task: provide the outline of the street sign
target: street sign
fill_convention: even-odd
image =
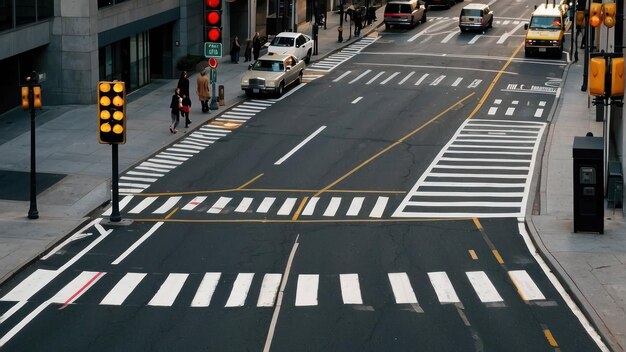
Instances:
[[[218,60],[214,59],[216,58],[211,57],[208,61],[208,64],[211,69],[216,69],[218,65]]]
[[[222,57],[222,43],[205,42],[204,45],[204,56],[208,58],[213,57]]]

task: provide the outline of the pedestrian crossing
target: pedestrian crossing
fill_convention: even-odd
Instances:
[[[122,215],[131,216],[141,215],[146,216],[167,214],[177,208],[184,212],[191,212],[207,214],[207,216],[233,216],[245,215],[252,216],[256,215],[265,218],[269,215],[276,216],[279,220],[296,216],[314,218],[327,218],[338,217],[379,219],[389,215],[393,209],[391,205],[399,196],[394,194],[390,196],[337,196],[325,195],[320,197],[272,195],[254,197],[229,195],[193,196],[149,196],[127,195],[121,198],[118,208]],[[102,215],[106,216],[110,215],[111,209],[110,206]]]
[[[524,217],[533,171],[539,145],[546,124],[541,122],[473,119],[466,120],[401,202],[392,217]]]
[[[537,105],[531,107],[535,110],[531,117],[539,119],[543,117],[545,112],[547,108],[547,101],[543,100],[537,101],[528,101],[524,104],[519,100],[513,100],[505,102],[501,99],[494,99],[494,100],[488,110],[487,115],[490,117],[498,115],[499,116],[504,115],[504,117],[509,117],[514,116],[515,112],[535,104]]]
[[[260,308],[273,308],[284,276],[279,273],[268,273],[260,274],[248,272],[238,273],[209,272],[203,273],[154,273],[132,272],[123,273],[111,272],[82,271],[51,297],[50,303],[60,304],[64,308],[72,304],[111,306],[188,307],[193,308],[219,307],[226,309],[249,306]],[[294,275],[291,279],[296,281],[295,294],[287,293],[282,304],[297,307],[312,307],[321,305],[318,298],[320,291],[329,292],[336,304],[378,306],[387,304],[392,298],[396,305],[410,304],[419,307],[419,312],[428,313],[419,305],[420,301],[428,302],[432,301],[429,297],[434,294],[438,304],[462,304],[466,302],[481,302],[487,307],[501,307],[506,306],[502,291],[508,290],[509,284],[494,283],[486,271],[468,271],[455,276],[443,271],[425,272],[428,285],[416,285],[419,275],[405,272],[390,272],[385,275],[367,276],[356,273],[343,273],[336,275],[323,275],[312,273]],[[507,274],[521,301],[529,303],[546,302],[546,297],[526,270],[510,270]],[[49,281],[42,285],[33,285],[37,278],[46,277],[50,270],[38,269],[2,297],[0,301],[11,302],[22,302],[33,301],[33,297],[43,297],[39,294]],[[387,288],[382,294],[380,289],[365,291],[361,284],[365,280],[369,289],[373,286]],[[468,287],[472,290],[459,290],[454,287]],[[185,291],[192,294],[180,294]]]
[[[348,70],[338,77],[332,80],[333,83],[345,83],[349,85],[360,84],[368,86],[384,85],[391,86],[420,87],[420,86],[431,87],[439,86],[454,87],[464,87],[468,89],[474,89],[480,86],[483,81],[482,79],[468,79],[464,77],[442,74],[420,73],[416,71],[405,72],[399,71],[380,71],[371,69],[367,69],[363,71],[354,71]]]
[[[381,37],[377,36],[366,36],[355,42],[347,46],[341,50],[309,65],[305,70],[305,74],[313,72],[329,72],[360,53],[361,51],[377,41]]]
[[[142,193],[153,183],[219,140],[226,137],[234,130],[238,128],[257,114],[272,106],[277,100],[252,100],[241,103],[228,110],[183,138],[161,152],[142,162],[119,177],[119,191],[120,195]],[[145,200],[150,203],[155,200]],[[108,212],[103,215],[110,215]]]

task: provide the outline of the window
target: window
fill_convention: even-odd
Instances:
[[[17,1],[15,6],[16,26],[25,25],[25,24],[34,23],[36,20],[36,0],[21,0]]]
[[[9,29],[13,27],[13,22],[12,18],[13,14],[12,0],[0,0],[0,31]]]

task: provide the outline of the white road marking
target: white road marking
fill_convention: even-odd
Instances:
[[[118,210],[120,211],[125,208],[124,207],[128,205],[133,198],[135,196],[126,196],[120,200],[118,204]],[[103,212],[102,216],[110,216],[112,212],[112,208],[111,206],[104,212]]]
[[[464,78],[460,77],[458,78],[453,82],[451,86],[454,87],[458,86],[461,82],[463,79]]]
[[[388,273],[389,280],[394,294],[395,299],[397,304],[417,304],[418,302],[408,277],[407,273],[401,272],[403,273]]]
[[[474,271],[470,272],[465,272],[471,284],[482,303],[502,302],[503,300],[487,276],[483,271]]]
[[[282,274],[265,274],[261,287],[260,292],[257,303],[257,307],[271,307],[273,306],[277,296],[282,277]]]
[[[164,176],[164,174],[152,173],[143,172],[133,171],[129,171],[125,174],[130,175],[144,176],[155,177],[160,177]]]
[[[168,276],[159,289],[147,305],[150,306],[172,306],[175,300],[183,286],[189,274],[183,273],[173,273],[168,275]]]
[[[147,197],[144,199],[136,206],[127,213],[131,214],[138,214],[144,210],[154,202],[158,197]]]
[[[389,199],[389,197],[385,197],[379,196],[369,216],[369,217],[376,218],[381,218]]]
[[[542,107],[546,106],[546,101],[540,101],[538,105]]]
[[[394,73],[387,78],[378,84],[383,85],[387,83],[392,79],[397,76],[397,75],[401,73],[400,72],[396,72]]]
[[[507,109],[505,113],[506,116],[510,116],[514,114],[515,109],[514,107],[511,107],[507,108]]]
[[[241,213],[248,211],[249,208],[252,203],[253,199],[253,198],[248,197],[244,197],[241,201],[237,207],[237,208],[233,211]]]
[[[535,113],[534,116],[535,118],[539,118],[541,117],[543,113],[543,109],[539,108],[538,108]]]
[[[247,297],[254,275],[254,273],[239,273],[234,283],[229,297],[225,306],[226,307],[241,307],[245,305],[245,301]]]
[[[409,78],[415,74],[415,71],[413,71],[411,72],[400,81],[399,80],[398,85],[401,85],[405,83]]]
[[[221,196],[213,205],[207,212],[207,213],[214,214],[219,214],[228,204],[232,199],[233,198]]]
[[[155,182],[159,179],[154,178],[136,177],[122,176],[118,179],[122,180],[133,181],[146,182],[150,183]]]
[[[491,116],[495,115],[498,109],[497,107],[490,107],[488,111],[488,115],[492,115]]]
[[[421,84],[425,78],[429,76],[429,74],[423,74],[416,82],[414,85],[416,86]]]
[[[344,78],[346,76],[350,74],[351,72],[352,71],[347,71],[345,72],[341,75],[335,79],[334,78],[333,82],[337,82]]]
[[[363,304],[360,287],[358,274],[340,274],[340,283],[342,296],[344,304]]]
[[[430,83],[430,86],[436,86],[442,81],[443,81],[444,78],[445,80],[446,75],[441,75],[438,77]]]
[[[346,214],[348,216],[357,216],[359,213],[363,204],[365,197],[355,197],[352,201],[348,210]]]
[[[156,222],[150,229],[140,238],[123,253],[116,259],[110,264],[115,265],[119,264],[122,260],[123,260],[146,240],[161,226],[165,223],[161,222]]]
[[[132,292],[136,288],[146,275],[145,273],[127,273],[111,290],[103,299],[100,303],[102,305],[121,305]]]
[[[355,104],[359,102],[363,97],[357,97],[356,99],[351,102],[351,104]]]
[[[483,81],[480,79],[475,79],[475,81],[474,79],[470,85],[468,85],[468,88],[475,88]]]
[[[302,213],[303,216],[309,216],[313,214],[316,205],[319,200],[319,197],[314,197],[310,198],[305,207]]]
[[[545,297],[529,275],[525,270],[516,270],[508,272],[509,276],[516,287],[519,294],[524,301],[541,300],[545,300]]]
[[[502,103],[502,100],[500,99],[495,99],[494,102],[495,105],[498,105]]]
[[[195,197],[182,208],[182,210],[192,210],[194,209],[200,204],[205,201],[207,197],[205,196],[199,196]]]
[[[56,270],[38,269],[31,274],[0,299],[0,301],[28,301],[31,297],[55,278],[58,274]]]
[[[455,31],[450,33],[440,42],[443,43],[447,43],[451,38],[455,36],[458,32]]]
[[[332,197],[330,202],[323,215],[323,216],[330,217],[335,216],[336,213],[339,207],[341,202],[341,198],[339,197]]]
[[[271,206],[272,206],[276,199],[275,197],[265,197],[259,206],[256,211],[258,213],[268,213],[269,210]]]
[[[469,45],[470,43],[470,45],[475,43],[481,36],[482,38],[482,35],[475,35],[468,43]]]
[[[173,197],[169,197],[165,203],[152,213],[155,214],[164,214],[171,210],[178,202],[183,197],[179,196],[175,196]]]
[[[296,152],[312,139],[326,128],[326,126],[322,126],[319,128],[300,143],[290,151],[277,161],[273,164],[276,165],[280,165],[292,155]]]
[[[441,304],[442,303],[461,303],[455,291],[449,278],[445,272],[429,272],[428,275],[432,285]]]
[[[385,73],[385,71],[383,71],[379,73],[372,78],[367,82],[366,81],[366,85],[370,85],[371,84],[377,79]]]
[[[206,272],[201,282],[191,303],[191,307],[209,307],[212,297],[221,277],[221,273],[217,272]]]
[[[287,198],[281,206],[277,213],[277,215],[284,216],[290,215],[297,201],[297,198]]]
[[[313,274],[299,274],[298,277],[295,306],[316,306],[318,303],[317,297],[319,280],[319,275]]]

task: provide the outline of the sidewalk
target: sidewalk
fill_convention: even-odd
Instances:
[[[587,93],[579,91],[582,80],[582,61],[570,66],[564,79],[560,101],[549,130],[542,162],[539,186],[540,215],[528,215],[526,222],[537,248],[614,351],[624,351],[626,324],[626,225],[622,211],[605,210],[605,235],[573,233],[572,202],[572,144],[575,136],[584,136],[589,130],[596,136],[602,136],[602,122],[595,122],[595,107],[587,107]],[[73,231],[88,219],[89,214],[109,201],[109,180],[111,176],[110,146],[97,144],[96,125],[96,104],[86,106],[53,106],[37,112],[37,165],[38,179],[45,179],[47,174],[67,175],[37,196],[39,220],[26,219],[29,207],[28,200],[0,200],[0,282],[4,281]],[[119,167],[120,173],[191,131],[246,97],[239,87],[239,78],[247,69],[247,63],[231,64],[225,56],[218,66],[218,84],[224,86],[225,106],[208,114],[202,114],[195,92],[196,73],[190,77],[193,104],[190,117],[193,122],[188,131],[180,127],[178,134],[171,135],[168,129],[170,121],[168,103],[178,80],[158,80],[129,95],[127,143],[119,148]],[[28,114],[16,108],[0,117],[0,164],[4,170],[19,171],[27,176],[30,169],[30,138]],[[343,43],[338,43],[339,14],[328,12],[327,30],[320,26],[318,55],[311,57],[315,61],[357,40],[354,36],[348,41],[348,24],[344,22]],[[362,37],[383,24],[383,7],[377,10],[378,21],[362,30]],[[311,24],[298,26],[300,32],[311,35]]]

